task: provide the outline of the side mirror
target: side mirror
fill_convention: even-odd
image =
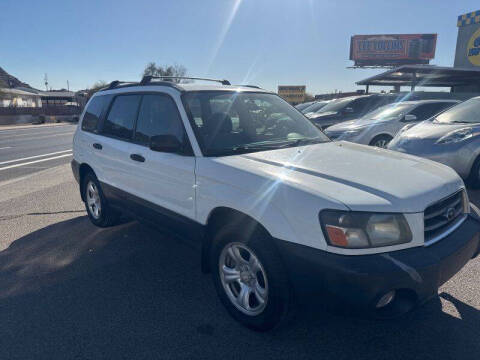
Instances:
[[[354,112],[353,108],[349,107],[348,107],[344,109],[344,113],[352,113]]]
[[[175,136],[171,135],[157,135],[151,137],[149,146],[152,151],[162,152],[169,153],[180,153],[183,149],[182,143]]]
[[[416,115],[410,114],[408,114],[404,116],[404,120],[405,122],[416,121],[417,119]]]

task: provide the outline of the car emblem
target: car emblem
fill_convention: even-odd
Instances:
[[[450,221],[451,220],[455,217],[455,209],[453,208],[449,208],[445,211],[444,215],[447,219],[448,220]]]

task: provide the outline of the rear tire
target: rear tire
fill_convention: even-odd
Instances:
[[[386,148],[389,142],[393,139],[391,136],[387,135],[380,135],[378,136],[377,136],[373,139],[372,140],[369,145],[381,148]]]
[[[266,331],[285,324],[292,314],[293,306],[293,294],[288,279],[286,270],[268,234],[257,228],[250,234],[244,233],[248,226],[242,227],[231,225],[226,225],[218,231],[214,237],[211,255],[211,264],[213,282],[221,301],[232,317],[248,328],[258,331]]]
[[[87,213],[92,223],[99,227],[107,227],[115,225],[118,219],[118,213],[109,206],[104,195],[99,182],[95,175],[90,172],[85,175],[82,182],[82,187],[83,197]]]

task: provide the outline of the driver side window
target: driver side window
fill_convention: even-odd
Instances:
[[[158,135],[171,135],[177,138],[183,144],[185,136],[183,125],[175,102],[169,97],[165,95],[158,95],[144,95],[140,107],[134,138],[135,142],[143,145],[148,146],[150,142],[150,137]]]

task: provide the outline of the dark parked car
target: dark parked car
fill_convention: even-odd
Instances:
[[[365,114],[379,107],[397,101],[398,95],[396,94],[371,94],[373,95],[368,95],[349,97],[333,100],[319,111],[306,116],[316,125],[322,129],[324,129],[332,125],[345,121],[362,117]]]

